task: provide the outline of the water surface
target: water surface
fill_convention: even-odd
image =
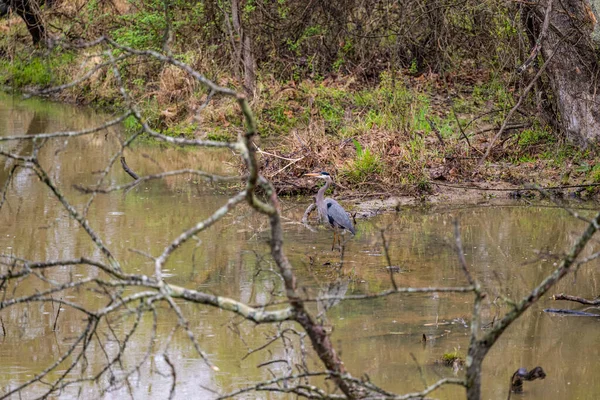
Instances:
[[[458,206],[426,210],[410,209],[357,221],[358,236],[347,241],[343,259],[331,247],[331,233],[324,228],[313,232],[298,223],[308,203],[282,199],[286,243],[285,248],[301,284],[309,295],[374,293],[391,287],[389,271],[383,251],[381,231],[385,233],[398,286],[454,287],[466,284],[453,247],[453,220],[460,220],[467,263],[488,294],[483,310],[483,324],[488,324],[508,309],[504,299],[519,299],[555,267],[559,257],[573,244],[586,224],[553,207],[514,204],[500,207]],[[470,294],[433,293],[334,303],[326,312],[322,304],[311,305],[332,329],[332,337],[349,371],[357,376],[368,375],[372,381],[395,393],[418,391],[442,377],[462,376],[463,371],[445,367],[437,362],[444,353],[456,351],[464,355],[467,350],[473,298]],[[600,367],[598,320],[550,315],[541,310],[550,307],[578,308],[567,304],[557,304],[546,296],[508,329],[484,362],[483,398],[506,398],[510,375],[520,367],[543,366],[548,378],[525,385],[525,398],[593,399],[600,391],[594,377]],[[194,177],[182,176],[144,183],[130,191],[97,196],[87,218],[128,272],[152,274],[153,262],[138,252],[157,256],[180,232],[208,216],[227,200],[226,191]],[[278,298],[282,286],[270,269],[275,267],[268,256],[268,221],[241,205],[220,222],[177,251],[167,265],[168,282],[257,304]],[[192,304],[180,304],[203,349],[220,371],[211,370],[197,355],[183,333],[176,334],[169,346],[169,355],[177,370],[176,398],[211,398],[243,387],[286,371],[283,362],[256,368],[266,361],[290,358],[301,363],[300,355],[289,355],[279,344],[243,359],[250,349],[263,345],[276,328],[245,323],[225,312]],[[0,253],[35,260],[103,257],[49,191],[30,170],[18,168],[12,181],[6,203],[0,211]],[[82,314],[66,308],[60,313],[57,332],[52,331],[57,311],[47,304],[34,304],[0,311],[6,333],[0,337],[0,394],[14,388],[52,364],[82,330]],[[81,211],[90,197],[73,190],[73,184],[93,185],[124,137],[120,127],[84,137],[50,140],[41,148],[41,162],[69,199]],[[85,109],[62,106],[34,100],[20,101],[4,95],[0,97],[0,135],[31,134],[96,125],[109,118]],[[172,148],[143,142],[126,151],[128,164],[140,175],[193,167],[220,174],[236,174],[237,162],[231,152]],[[132,386],[101,394],[107,398],[123,398],[130,390],[135,398],[167,398],[170,385],[167,368],[161,356],[163,344],[177,320],[161,306],[157,326],[158,341],[150,359],[132,379]],[[597,263],[591,263],[567,278],[551,291],[593,297],[598,294]],[[152,332],[151,319],[145,318],[128,346],[126,364],[131,365],[145,357]],[[86,268],[61,267],[47,272],[45,278],[60,281],[98,273]],[[71,300],[101,308],[103,299],[88,291],[67,293]],[[107,176],[106,184],[122,184],[132,180],[117,163]],[[105,360],[104,349],[96,345],[88,351],[90,369],[97,370]],[[2,142],[1,149],[25,155],[31,151],[33,143]],[[460,388],[448,387],[433,393],[434,397],[451,399],[463,395]],[[14,163],[0,158],[0,188],[4,185]],[[40,280],[23,281],[16,296],[42,288]],[[84,397],[101,395],[97,386],[88,383],[82,387]],[[314,354],[308,353],[307,365],[316,370],[323,369]],[[27,399],[43,392],[44,385],[33,386],[26,394]],[[243,398],[287,398],[261,392]],[[78,390],[67,390],[60,398],[77,398]],[[350,210],[352,202],[343,203]]]

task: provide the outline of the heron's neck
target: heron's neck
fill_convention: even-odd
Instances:
[[[328,178],[324,180],[326,182],[324,186],[318,191],[317,196],[317,204],[319,204],[323,202],[324,200],[324,195],[327,190],[331,185],[332,183],[332,179],[330,178]]]

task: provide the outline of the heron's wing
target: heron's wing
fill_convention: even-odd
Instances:
[[[355,230],[353,225],[345,210],[343,208],[338,202],[330,198],[326,198],[325,202],[327,209],[327,217],[330,224],[334,226],[336,225],[343,228],[349,230],[353,234],[355,234]]]

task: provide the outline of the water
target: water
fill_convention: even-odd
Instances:
[[[552,270],[563,252],[572,245],[586,224],[553,207],[515,205],[498,207],[456,206],[426,210],[410,209],[357,222],[358,235],[347,242],[342,264],[338,253],[330,251],[332,234],[323,228],[313,233],[298,223],[308,203],[282,199],[286,251],[308,296],[376,293],[391,287],[380,231],[384,230],[398,286],[435,287],[466,285],[453,245],[453,220],[460,220],[467,262],[474,276],[482,283],[488,295],[481,314],[485,325],[509,309],[503,299],[519,299]],[[467,353],[473,295],[467,294],[429,293],[336,303],[325,313],[323,305],[311,304],[312,310],[324,317],[348,370],[356,376],[368,375],[373,382],[396,394],[421,390],[441,377],[463,376],[464,372],[441,365],[438,361],[445,352]],[[594,376],[600,366],[598,320],[545,314],[543,308],[581,308],[554,302],[546,296],[504,333],[484,363],[483,398],[506,398],[510,376],[520,367],[542,366],[548,375],[545,381],[525,382],[525,398],[593,399],[600,391]],[[194,177],[180,176],[144,183],[130,191],[97,196],[88,213],[89,222],[128,272],[152,274],[153,262],[132,249],[156,256],[183,230],[203,219],[226,201],[225,191]],[[263,345],[277,330],[272,326],[255,326],[225,312],[193,304],[179,303],[202,347],[219,371],[212,370],[197,356],[182,330],[174,333],[167,352],[177,372],[176,398],[212,398],[249,385],[287,370],[282,361],[259,367],[265,361],[290,359],[302,363],[300,355],[288,355],[279,343],[243,358],[251,350]],[[167,282],[256,304],[279,298],[280,281],[269,269],[274,267],[267,254],[268,222],[241,204],[227,217],[176,252],[167,265]],[[77,258],[81,256],[102,259],[96,247],[30,170],[18,168],[13,178],[6,203],[0,211],[0,252],[32,260]],[[5,334],[0,337],[0,393],[6,393],[52,364],[81,333],[85,323],[83,315],[65,306],[56,320],[58,306],[37,303],[0,311]],[[75,190],[73,184],[92,185],[118,148],[123,134],[118,126],[92,136],[47,141],[41,151],[41,162],[72,203],[81,211],[90,197]],[[159,306],[155,335],[151,316],[144,317],[127,346],[123,363],[130,367],[143,360],[154,336],[154,347],[138,373],[132,374],[131,385],[103,394],[95,383],[81,384],[83,397],[121,398],[131,392],[135,398],[167,398],[172,383],[162,354],[177,318],[163,305]],[[109,118],[87,110],[33,100],[22,102],[3,95],[0,99],[0,135],[29,134],[94,126]],[[139,175],[190,167],[221,174],[236,174],[238,164],[230,152],[171,148],[143,142],[126,151],[127,162]],[[597,263],[591,263],[562,281],[551,293],[569,293],[591,298],[598,294]],[[93,341],[88,351],[89,371],[97,371],[117,345],[114,341]],[[43,278],[62,282],[90,275],[105,276],[85,267],[59,267],[47,271]],[[62,298],[100,309],[107,300],[94,291],[81,289],[64,293]],[[47,287],[41,278],[22,281],[14,295],[21,296]],[[105,183],[115,185],[132,181],[116,163]],[[29,154],[32,143],[1,142],[1,149],[15,153]],[[463,392],[459,387],[446,387],[433,393],[437,398],[460,398]],[[14,163],[1,157],[0,188],[4,185]],[[133,319],[111,321],[117,333],[129,330]],[[25,392],[24,399],[40,395],[46,387],[38,383]],[[309,353],[305,363],[314,370],[323,369],[314,354]],[[243,398],[288,398],[262,392]],[[61,398],[77,397],[77,388],[63,392]],[[48,379],[56,379],[65,368],[62,364]],[[297,343],[297,335],[288,336]]]

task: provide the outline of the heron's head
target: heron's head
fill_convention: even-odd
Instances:
[[[310,173],[303,175],[305,176],[318,178],[325,179],[331,179],[330,173],[322,171],[324,172],[314,173]]]

